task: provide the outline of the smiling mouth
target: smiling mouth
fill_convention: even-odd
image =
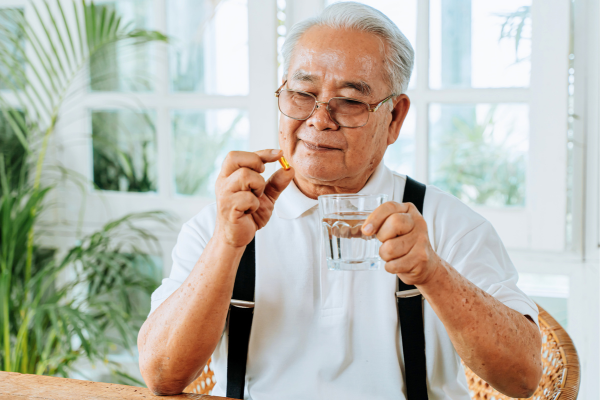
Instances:
[[[320,145],[302,140],[303,144],[310,150],[315,151],[328,151],[341,150],[341,149],[328,146],[324,145]]]

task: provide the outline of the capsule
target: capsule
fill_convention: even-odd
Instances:
[[[282,156],[279,160],[279,162],[284,169],[284,170],[288,171],[291,167],[285,158],[285,157]]]

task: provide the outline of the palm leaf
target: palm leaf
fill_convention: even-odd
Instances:
[[[37,248],[35,237],[40,232],[33,230],[40,215],[48,205],[47,196],[55,187],[42,184],[41,178],[49,139],[54,132],[57,123],[66,112],[65,103],[74,101],[78,92],[72,85],[89,65],[91,59],[107,47],[121,43],[131,47],[154,41],[166,41],[166,37],[158,32],[134,29],[129,25],[124,25],[116,12],[81,0],[69,3],[54,0],[31,4],[32,18],[15,17],[12,28],[0,26],[0,80],[16,100],[16,105],[0,97],[0,111],[8,132],[24,153],[22,165],[4,158],[4,146],[0,155],[0,365],[4,370],[27,373],[67,374],[74,361],[83,356],[93,360],[104,360],[113,342],[128,346],[135,340],[135,329],[145,311],[136,306],[132,293],[139,291],[148,295],[158,283],[156,279],[135,277],[136,263],[139,253],[157,251],[156,239],[149,230],[135,226],[140,222],[149,221],[164,225],[169,218],[160,212],[126,216],[108,224],[101,230],[83,238],[59,259],[42,257],[43,249]],[[56,286],[58,276],[72,270],[78,271],[74,280]],[[33,184],[26,177],[25,171],[33,164]],[[17,174],[12,173],[16,165],[21,171]]]

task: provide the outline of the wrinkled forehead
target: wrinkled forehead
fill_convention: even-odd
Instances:
[[[306,82],[318,86],[332,86],[353,88],[365,95],[382,95],[390,91],[387,84],[384,59],[385,49],[382,40],[377,36],[371,33],[358,31],[317,26],[309,29],[300,39],[296,45],[289,66],[287,77],[290,83],[299,82]]]

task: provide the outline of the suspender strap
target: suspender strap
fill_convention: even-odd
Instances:
[[[424,333],[423,310],[422,297],[414,285],[407,285],[398,278],[399,286],[397,296],[398,310],[404,357],[405,379],[408,400],[428,400],[426,374],[425,341]],[[408,177],[407,178],[403,199],[403,203],[409,202],[414,204],[422,215],[423,208],[426,186]]]
[[[246,248],[239,265],[235,281],[229,316],[229,331],[227,373],[227,397],[239,399],[244,399],[245,376],[248,348],[253,316],[255,281],[255,241],[254,238]],[[399,286],[397,297],[404,358],[405,374],[405,381],[407,388],[407,399],[412,400],[428,400],[427,392],[425,358],[425,343],[423,326],[423,312],[421,296],[412,294],[418,291],[415,286],[405,284],[398,278]],[[422,214],[426,186],[407,177],[406,185],[402,202],[412,202]]]
[[[245,249],[239,265],[235,281],[229,315],[229,326],[227,372],[227,383],[226,396],[231,398],[244,399],[244,393],[247,355],[253,315],[255,284],[255,239],[252,240]]]

